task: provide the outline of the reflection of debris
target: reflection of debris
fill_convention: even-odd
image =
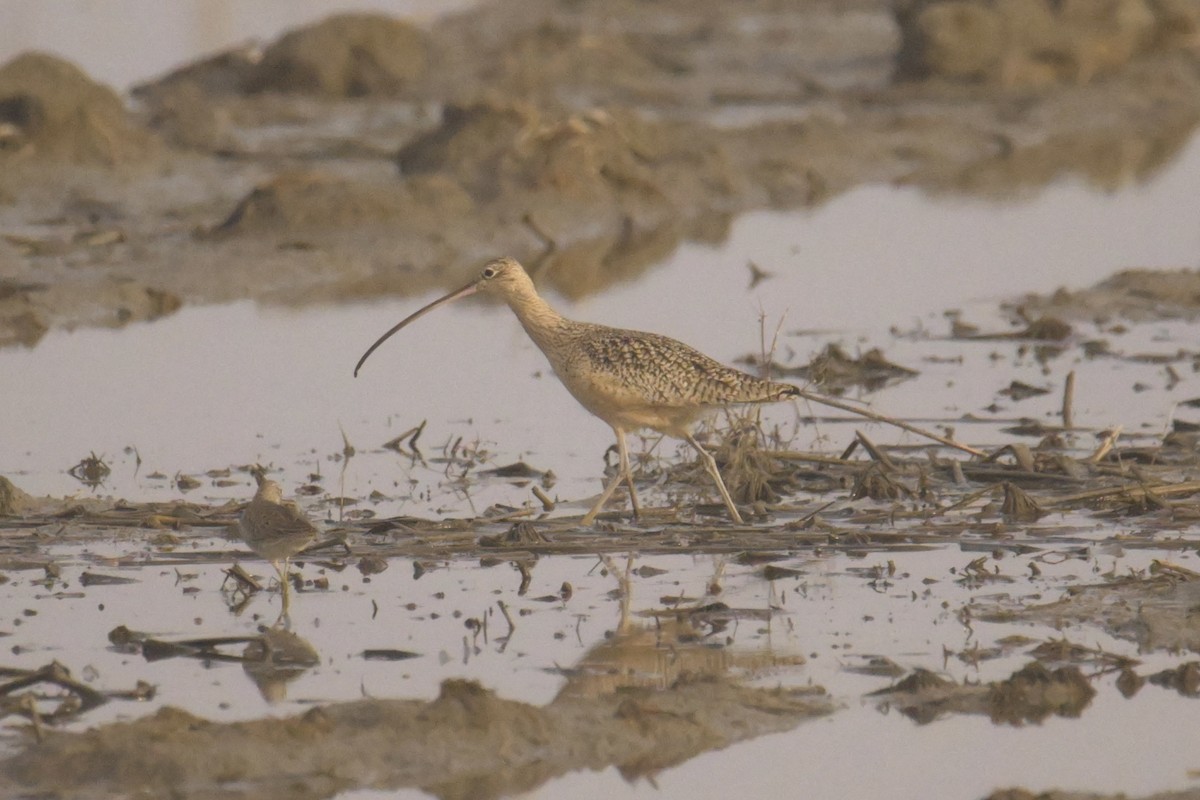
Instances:
[[[139,681],[136,689],[125,692],[100,692],[74,679],[67,668],[58,662],[51,663],[35,670],[0,667],[0,712],[0,717],[12,714],[24,716],[32,721],[39,732],[38,726],[44,722],[53,724],[73,719],[113,698],[145,700],[154,697],[154,687]],[[64,690],[65,694],[57,697],[32,691],[33,687],[44,684]]]
[[[517,594],[522,597],[526,595],[530,586],[532,579],[532,564],[528,561],[522,559],[513,561],[512,564],[517,569],[521,576],[521,580],[518,587]]]
[[[1079,669],[1070,665],[1049,672],[1040,662],[1033,662],[1004,681],[993,684],[988,696],[993,721],[1017,725],[1027,721],[1039,722],[1049,716],[1078,717],[1096,693]]]
[[[860,385],[869,390],[876,390],[895,382],[918,375],[916,371],[893,363],[887,360],[878,348],[873,348],[855,359],[850,357],[836,344],[829,344],[824,351],[810,362],[805,376],[822,387],[845,387],[853,385]]]
[[[505,533],[493,536],[481,536],[478,543],[482,547],[487,548],[510,547],[518,547],[535,544],[543,544],[547,542],[546,538],[533,523],[526,521],[521,521],[513,524]]]
[[[138,583],[137,579],[119,576],[101,574],[89,571],[85,571],[79,575],[79,582],[81,586],[89,586],[120,585]]]
[[[224,570],[228,580],[233,580],[236,587],[235,591],[239,591],[251,594],[262,590],[263,586],[256,578],[244,569],[239,563],[235,563],[233,566]]]
[[[269,703],[275,703],[286,699],[286,685],[320,662],[319,654],[309,642],[291,631],[275,627],[261,629],[260,636],[249,640],[242,654],[244,672],[253,680],[263,698]]]
[[[1192,698],[1200,697],[1200,662],[1192,661],[1181,665],[1175,669],[1164,670],[1148,677],[1148,681],[1154,685],[1173,689],[1183,696]]]
[[[789,578],[798,578],[806,575],[803,570],[778,566],[769,564],[763,567],[761,574],[766,581],[771,581]]]
[[[977,587],[989,583],[1012,583],[1015,579],[999,572],[999,566],[995,565],[989,569],[987,565],[988,557],[982,556],[973,560],[959,570],[950,570],[960,572],[961,576],[956,582],[968,587]]]
[[[831,343],[807,365],[788,367],[772,362],[763,363],[758,356],[751,355],[741,358],[741,362],[767,374],[788,378],[798,378],[820,386],[827,390],[843,390],[855,385],[873,391],[913,377],[920,373],[915,370],[888,361],[879,348],[873,348],[855,358],[848,355],[840,345]]]
[[[121,624],[109,632],[109,641],[124,652],[139,653],[148,661],[154,661],[182,656],[217,661],[243,661],[243,656],[223,652],[220,648],[232,645],[243,645],[256,638],[246,636],[193,638],[177,641],[162,640],[145,633],[131,629]]]
[[[121,625],[109,632],[109,641],[124,652],[139,653],[149,662],[182,657],[208,662],[227,662],[242,663],[245,671],[254,681],[267,701],[274,702],[283,698],[286,684],[319,662],[319,655],[309,642],[290,631],[279,627],[261,628],[258,636],[235,636],[192,638],[175,641],[160,639]],[[244,646],[240,653],[228,651],[235,646]]]
[[[869,462],[856,477],[850,496],[853,499],[869,498],[878,501],[895,500],[905,497],[913,497],[913,492],[894,478],[889,472],[886,466],[879,462]]]
[[[185,493],[194,489],[202,485],[201,481],[192,476],[181,473],[176,473],[174,480],[175,485],[181,492]]]
[[[1038,503],[1025,491],[1011,482],[1006,481],[1002,484],[1004,496],[1001,508],[1001,513],[1006,520],[1017,522],[1036,522],[1045,512]]]
[[[774,273],[763,270],[758,264],[751,260],[747,262],[747,267],[750,273],[750,281],[747,288],[751,290],[755,288],[764,280],[774,277]]]
[[[1071,586],[1066,596],[1054,602],[1030,605],[1001,603],[972,605],[974,617],[987,621],[1017,621],[1040,622],[1060,627],[1068,623],[1083,623],[1101,626],[1118,637],[1135,641],[1141,650],[1200,651],[1200,617],[1189,610],[1200,605],[1200,581],[1183,573],[1160,569],[1157,575],[1123,577],[1104,583]]]
[[[1145,683],[1145,678],[1139,675],[1131,668],[1127,668],[1122,670],[1117,680],[1116,685],[1123,697],[1130,698],[1137,694]]]
[[[93,452],[67,471],[70,475],[91,488],[99,486],[108,476],[111,472],[110,467],[104,462],[102,457],[97,457]]]
[[[427,424],[427,420],[422,420],[420,424],[402,433],[385,443],[383,447],[411,457],[414,462],[426,463],[417,443]],[[402,446],[402,442],[407,442],[408,451]]]
[[[1134,269],[1119,272],[1092,287],[1076,291],[1060,289],[1048,295],[1029,295],[1020,299],[1020,308],[1025,313],[1051,313],[1077,319],[1086,319],[1101,322],[1120,317],[1137,321],[1151,321],[1177,318],[1193,319],[1200,315],[1200,271],[1192,269],[1168,270]]]
[[[477,473],[481,476],[488,476],[515,479],[540,479],[546,474],[544,471],[536,469],[521,460],[504,466],[482,470]]]
[[[920,723],[929,723],[947,714],[987,714],[993,722],[1019,726],[1026,722],[1039,722],[1052,715],[1078,718],[1096,692],[1076,666],[1067,666],[1051,671],[1035,660],[1005,680],[986,684],[960,685],[925,670],[919,670],[888,688],[871,694]]]
[[[420,657],[421,654],[410,651],[394,649],[365,649],[361,655],[366,660],[393,661],[407,660]]]
[[[1090,647],[1070,642],[1065,638],[1043,642],[1029,651],[1029,655],[1037,658],[1039,662],[1046,664],[1088,664],[1103,670],[1126,670],[1140,663],[1135,659],[1105,651],[1096,647]]]
[[[1012,400],[1017,401],[1040,395],[1048,394],[1050,390],[1046,388],[1037,387],[1013,379],[1009,386],[999,391],[999,394],[1009,396]]]
[[[842,666],[843,670],[853,673],[871,676],[896,678],[903,674],[905,670],[889,657],[880,655],[849,655],[844,658],[849,662]]]
[[[1030,322],[1022,330],[1000,333],[979,333],[964,337],[970,340],[1025,340],[1060,341],[1069,337],[1073,330],[1068,323],[1053,317],[1041,317]]]
[[[364,577],[381,573],[387,569],[389,565],[388,559],[375,555],[362,556],[355,566]]]

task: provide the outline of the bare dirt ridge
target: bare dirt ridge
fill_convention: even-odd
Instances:
[[[810,0],[804,3],[612,3],[521,0],[441,20],[427,29],[375,15],[342,15],[287,34],[263,48],[220,53],[137,88],[133,108],[62,60],[30,53],[0,67],[0,344],[33,344],[52,326],[86,324],[112,325],[169,314],[182,304],[254,297],[267,302],[308,303],[424,290],[453,284],[485,257],[510,253],[563,293],[578,297],[643,269],[686,240],[720,241],[734,215],[748,209],[811,206],[863,182],[905,182],[944,191],[1002,195],[1076,172],[1105,188],[1150,176],[1186,142],[1200,113],[1200,5],[1192,0],[1114,0],[1110,2]]]

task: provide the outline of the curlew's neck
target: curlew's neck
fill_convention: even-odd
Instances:
[[[546,352],[548,348],[552,349],[557,336],[569,321],[552,308],[536,291],[531,282],[518,290],[509,294],[505,299],[527,333],[539,348]]]

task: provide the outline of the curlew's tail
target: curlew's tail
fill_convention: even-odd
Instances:
[[[730,374],[735,375],[735,381],[720,386],[724,391],[709,404],[731,404],[748,403],[755,404],[772,403],[803,396],[802,390],[790,384],[762,379],[730,370]]]

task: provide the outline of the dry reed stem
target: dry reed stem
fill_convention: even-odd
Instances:
[[[1064,387],[1062,409],[1062,417],[1064,429],[1069,430],[1074,428],[1073,415],[1073,402],[1076,374],[1073,369],[1067,375]]]
[[[981,458],[986,456],[986,452],[895,418],[865,408],[857,407],[802,389],[798,389],[798,396],[804,399],[851,413],[880,422],[891,425]]]

